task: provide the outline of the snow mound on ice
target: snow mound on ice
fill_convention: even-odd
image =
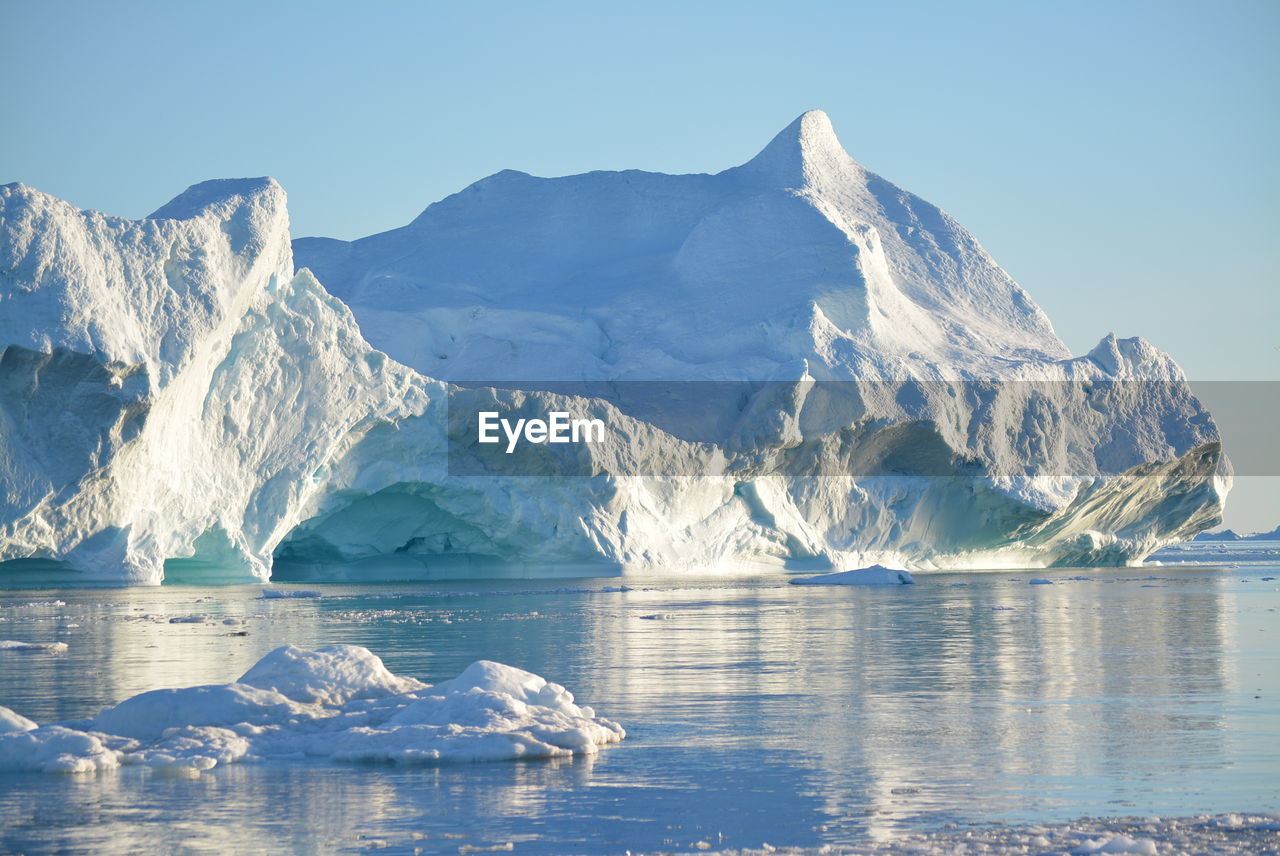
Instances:
[[[173,689],[162,689],[141,693],[99,713],[91,722],[91,731],[145,740],[157,740],[168,731],[194,727],[220,727],[238,725],[262,726],[296,717],[309,717],[313,714],[280,693],[237,683]]]
[[[892,569],[877,564],[871,567],[802,578],[794,578],[788,581],[794,585],[824,585],[847,586],[892,585],[915,584],[915,578],[904,570]]]
[[[0,706],[0,733],[5,733],[23,731],[28,731],[38,727],[36,723],[20,715],[6,707]]]
[[[564,687],[522,670],[489,661],[476,662],[456,678],[431,687],[412,678],[392,675],[377,656],[359,646],[338,645],[311,651],[287,645],[268,654],[235,683],[144,692],[103,711],[87,722],[40,726],[0,707],[0,771],[90,772],[125,765],[142,765],[192,774],[237,761],[305,758],[404,764],[513,759],[594,754],[600,746],[624,739],[624,729],[578,704]]]
[[[353,699],[376,698],[424,689],[425,685],[415,679],[393,675],[379,658],[363,647],[347,645],[336,645],[311,651],[291,645],[286,645],[268,654],[239,679],[239,683],[278,692],[294,701],[339,706]]]

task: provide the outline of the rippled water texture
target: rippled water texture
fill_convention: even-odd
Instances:
[[[852,843],[975,820],[1048,821],[1082,816],[1275,810],[1280,803],[1280,621],[1280,564],[1180,567],[1075,572],[920,575],[918,585],[851,588],[789,586],[783,577],[635,582],[636,591],[600,591],[618,580],[321,586],[322,598],[259,599],[260,587],[0,592],[0,639],[68,643],[68,652],[0,651],[0,703],[40,722],[85,717],[132,694],[155,688],[231,681],[275,646],[351,643],[370,647],[395,672],[438,682],[482,657],[525,668],[568,686],[580,700],[627,727],[628,739],[592,759],[411,768],[320,765],[232,765],[190,779],[131,768],[92,776],[0,775],[0,852],[353,852],[386,843],[388,852],[458,853],[461,847],[513,843],[516,854],[604,853],[689,847],[702,840],[718,847]],[[1054,585],[1027,584],[1047,575]]]

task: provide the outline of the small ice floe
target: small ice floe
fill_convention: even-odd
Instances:
[[[610,593],[630,592],[635,590],[631,587],[626,585],[621,585],[619,586],[605,586],[600,589],[601,592]]]
[[[60,600],[47,600],[45,601],[36,601],[8,604],[4,605],[9,608],[16,609],[41,608],[56,608],[66,606],[66,603]]]
[[[311,651],[288,645],[274,650],[233,683],[144,692],[102,711],[91,720],[27,728],[27,720],[2,714],[15,728],[0,735],[0,771],[91,772],[135,764],[186,775],[243,760],[286,762],[306,757],[342,762],[421,764],[538,758],[597,753],[599,747],[625,738],[623,727],[576,703],[570,691],[529,672],[486,660],[473,663],[457,677],[433,686],[389,672],[378,657],[359,646],[338,645]]]
[[[915,581],[911,574],[903,570],[892,569],[879,565],[874,565],[870,567],[803,578],[793,578],[788,581],[794,585],[832,585],[855,586],[884,585],[899,585],[914,584]]]
[[[655,613],[653,614],[649,614],[638,616],[644,620],[675,620],[679,615],[672,613]]]
[[[1045,578],[1033,578],[1029,580],[1029,585],[1050,585],[1054,584],[1052,580]]]
[[[193,624],[202,623],[206,620],[203,616],[193,615],[187,616],[177,616],[169,618],[167,623],[174,624]]]
[[[44,652],[55,653],[65,653],[68,649],[68,645],[63,642],[55,642],[39,643],[10,640],[0,640],[0,651]]]
[[[1015,607],[1009,606],[992,606],[991,609],[993,611],[1013,611]]]
[[[263,589],[258,599],[275,599],[298,598],[319,598],[323,597],[322,592],[314,590],[297,590]]]
[[[1069,851],[1074,856],[1088,856],[1088,854],[1135,854],[1139,856],[1158,856],[1158,851],[1154,841],[1149,838],[1133,838],[1123,834],[1113,836],[1105,835],[1095,838],[1086,838]]]

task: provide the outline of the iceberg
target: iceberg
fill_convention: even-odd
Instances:
[[[489,661],[477,661],[455,678],[433,686],[389,672],[378,657],[359,646],[337,645],[312,651],[287,645],[270,652],[235,683],[144,692],[103,711],[90,720],[42,726],[0,706],[0,771],[88,773],[134,764],[185,774],[197,774],[222,764],[314,758],[404,765],[559,757],[598,753],[598,747],[624,739],[624,729],[576,702],[569,690],[529,672]]]
[[[202,182],[140,221],[82,210],[21,184],[0,187],[0,570],[10,580],[134,583],[500,576],[841,569],[879,563],[918,570],[1139,563],[1147,554],[1218,524],[1232,476],[1215,426],[1172,359],[1141,339],[1106,338],[1086,356],[1072,357],[1031,297],[947,214],[859,166],[841,147],[825,114],[805,113],[748,163],[714,175],[670,176],[628,170],[546,179],[505,170],[429,207],[408,226],[353,242],[289,237],[286,193],[270,178]],[[607,425],[610,442],[513,454],[524,470],[457,435],[450,410],[566,415]]]

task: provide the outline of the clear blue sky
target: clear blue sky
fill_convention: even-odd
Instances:
[[[1280,3],[1263,0],[1208,2],[940,2],[636,3],[35,2],[0,0],[4,133],[0,135],[0,182],[20,180],[77,204],[127,216],[143,216],[193,182],[214,177],[272,174],[289,190],[295,234],[352,238],[404,224],[429,203],[503,167],[546,176],[618,167],[680,172],[717,171],[747,159],[802,110],[822,107],[856,160],[956,215],[1041,304],[1074,351],[1088,350],[1103,334],[1142,335],[1175,355],[1193,379],[1280,380]]]

